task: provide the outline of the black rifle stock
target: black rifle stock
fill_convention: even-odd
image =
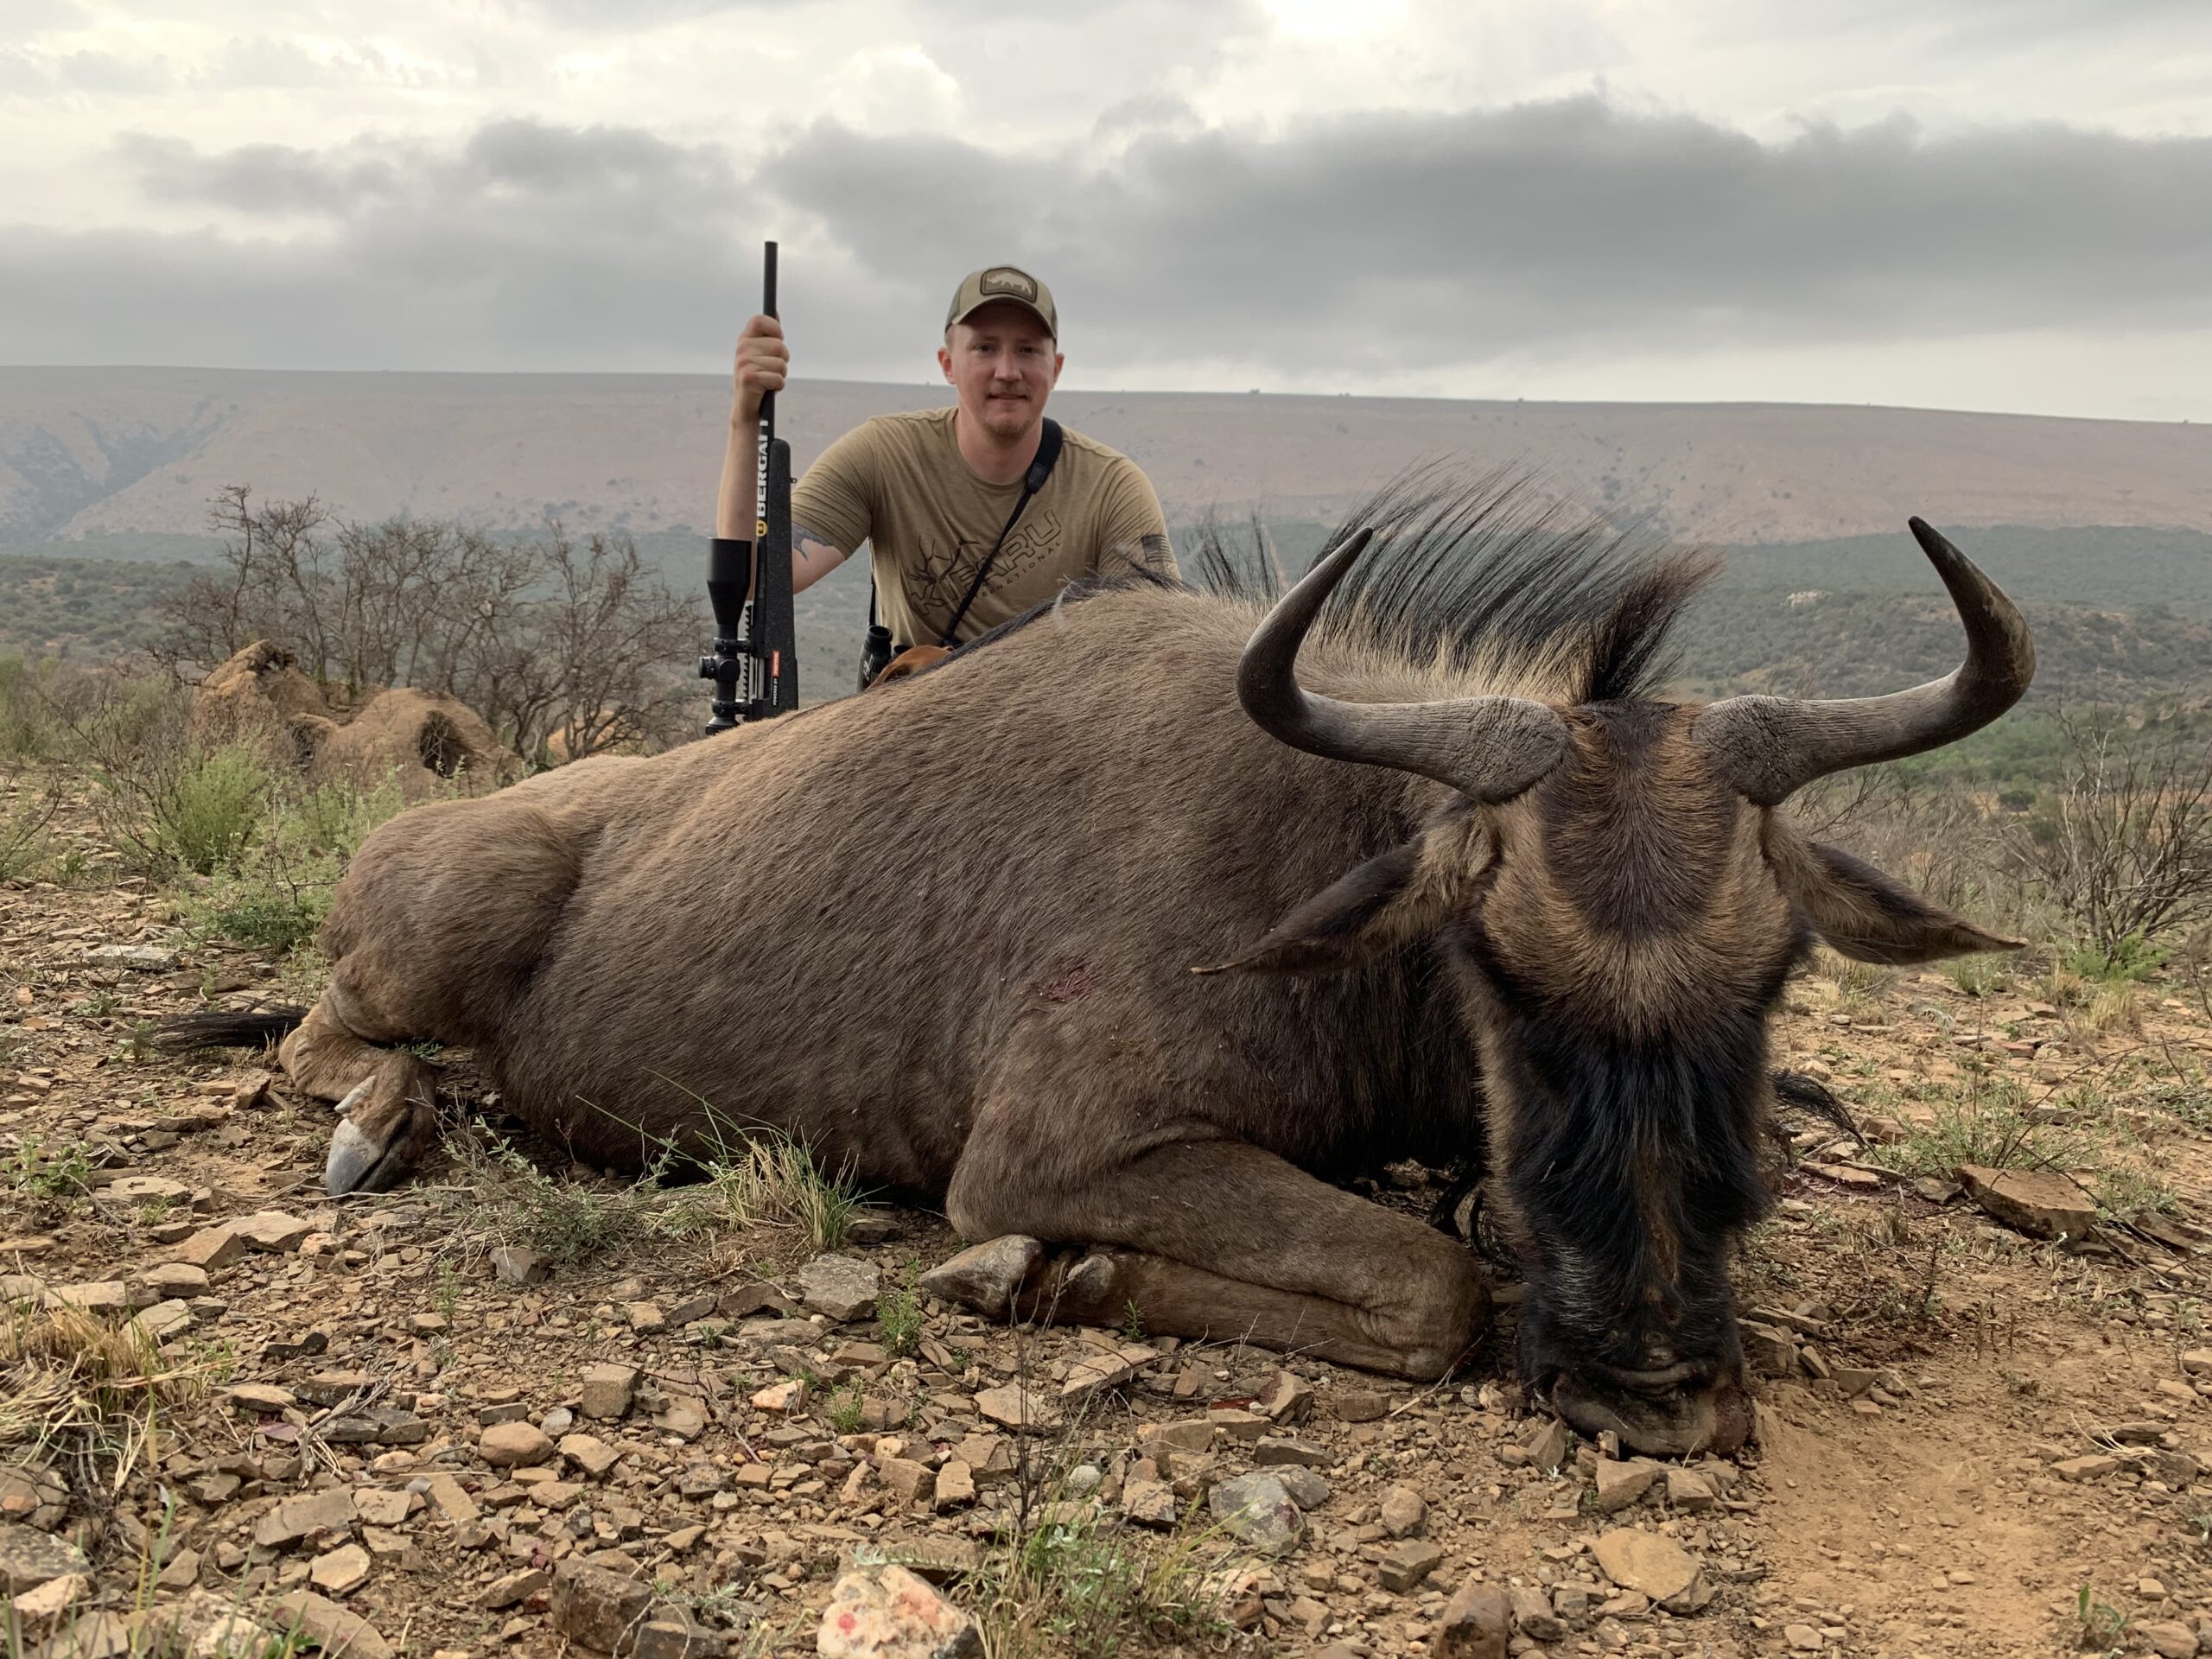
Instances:
[[[710,654],[700,658],[699,675],[715,685],[708,735],[796,709],[799,699],[791,555],[789,444],[774,435],[774,392],[762,397],[755,449],[754,488],[758,513],[751,540],[712,538],[707,585],[716,629]],[[763,313],[777,315],[777,243],[765,244]]]

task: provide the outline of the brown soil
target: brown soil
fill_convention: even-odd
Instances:
[[[1132,1333],[1011,1333],[928,1303],[915,1356],[897,1357],[874,1319],[749,1335],[739,1313],[680,1326],[667,1314],[765,1275],[785,1287],[806,1251],[787,1228],[643,1239],[523,1287],[494,1278],[486,1246],[519,1214],[442,1161],[408,1191],[335,1206],[319,1190],[327,1110],[263,1085],[265,1056],[151,1058],[131,1038],[141,1021],[217,1000],[298,997],[250,952],[180,940],[164,894],[127,886],[0,888],[0,1269],[57,1287],[134,1277],[214,1223],[276,1210],[307,1224],[305,1236],[213,1269],[162,1353],[172,1370],[207,1373],[208,1391],[166,1408],[118,1492],[105,1489],[117,1465],[0,1444],[0,1503],[84,1547],[94,1569],[54,1639],[97,1649],[95,1612],[239,1605],[268,1618],[273,1597],[346,1573],[340,1546],[365,1545],[366,1579],[333,1595],[399,1649],[550,1652],[563,1647],[543,1586],[488,1609],[486,1586],[515,1572],[615,1549],[737,1652],[811,1650],[819,1610],[858,1547],[987,1547],[1026,1485],[1021,1471],[941,1514],[893,1491],[884,1459],[987,1456],[976,1393],[1020,1376],[1049,1399],[1073,1362]],[[2134,1624],[2112,1642],[2139,1646],[2161,1621],[2212,1622],[2208,1410],[2180,1361],[2203,1337],[2207,1248],[2188,1225],[2207,1190],[2212,1021],[2173,984],[2145,988],[2142,1033],[2097,1036],[2005,988],[1975,999],[1942,974],[1867,991],[1802,977],[1776,1033],[1778,1061],[1827,1071],[1855,1112],[1924,1119],[1940,1092],[1980,1068],[2104,1162],[2163,1179],[2180,1211],[2082,1250],[2035,1241],[1859,1170],[1832,1130],[1806,1131],[1781,1213],[1746,1243],[1741,1300],[1806,1321],[1816,1370],[1763,1382],[1762,1438],[1716,1509],[1672,1510],[1657,1494],[1610,1516],[1593,1513],[1590,1452],[1554,1475],[1521,1465],[1530,1423],[1491,1344],[1469,1374],[1430,1391],[1297,1359],[1287,1369],[1318,1393],[1309,1418],[1266,1426],[1321,1446],[1331,1491],[1296,1550],[1251,1568],[1223,1604],[1246,1631],[1135,1633],[1121,1650],[1435,1653],[1448,1592],[1465,1581],[1586,1587],[1588,1611],[1527,1653],[2015,1655],[2074,1650],[2081,1591]],[[1138,1427],[1265,1401],[1285,1361],[1253,1350],[1160,1344],[1138,1378],[1020,1457],[1032,1469],[1088,1461],[1109,1499],[1137,1471]],[[575,1410],[586,1368],[607,1361],[640,1368],[639,1402],[624,1420],[576,1419],[616,1459],[602,1474],[555,1457],[545,1472],[493,1468],[479,1450],[483,1419]],[[1588,1549],[1602,1529],[1625,1525],[1670,1535],[1703,1564],[1714,1598],[1684,1617],[1613,1596]],[[256,1548],[254,1532],[286,1497],[324,1488],[385,1495],[388,1509],[301,1542]],[[1392,1591],[1382,1497],[1395,1484],[1421,1495],[1441,1562],[1412,1589]],[[1181,1530],[1204,1566],[1227,1547],[1202,1518],[1207,1488],[1250,1465],[1251,1446],[1229,1437],[1165,1471],[1200,1509]],[[879,1263],[887,1286],[957,1248],[938,1217],[893,1211],[885,1241],[847,1252]],[[41,1154],[75,1147],[96,1165],[89,1193],[46,1195],[20,1176]],[[454,1476],[481,1514],[471,1523],[404,1499],[409,1484]],[[821,1389],[795,1420],[753,1407],[754,1393],[804,1368]],[[151,970],[89,959],[92,946],[133,944],[177,952]],[[316,1404],[311,1378],[365,1372],[366,1401]],[[290,1409],[247,1410],[224,1390],[258,1383],[294,1391]],[[331,1438],[366,1407],[385,1409],[388,1444]],[[1382,1197],[1417,1204],[1434,1196],[1408,1172]],[[175,1198],[133,1195],[134,1175],[180,1182]],[[946,1593],[978,1611],[988,1591],[955,1578]],[[861,1409],[899,1427],[839,1433]],[[1069,1651],[1082,1623],[1028,1650]],[[605,1196],[618,1189],[573,1170],[561,1179]]]

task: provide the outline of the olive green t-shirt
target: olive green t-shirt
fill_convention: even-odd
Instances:
[[[1020,496],[1020,482],[995,486],[977,478],[959,453],[954,431],[955,407],[874,416],[832,444],[792,486],[793,527],[849,553],[870,543],[881,620],[899,646],[938,643]],[[1062,453],[1043,489],[1027,504],[959,627],[963,642],[1052,598],[1071,580],[1140,564],[1166,575],[1176,574],[1161,509],[1142,470],[1119,451],[1066,429]]]

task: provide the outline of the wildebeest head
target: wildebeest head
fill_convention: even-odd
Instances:
[[[1897,964],[2014,945],[1932,904],[1845,853],[1804,837],[1773,809],[1815,777],[1940,747],[1994,719],[2022,695],[2034,670],[2029,631],[2009,601],[1945,538],[1916,518],[1911,529],[1949,589],[1968,633],[1966,664],[1948,677],[1889,696],[1831,702],[1743,696],[1699,708],[1626,695],[1565,704],[1496,695],[1422,703],[1352,704],[1311,694],[1297,683],[1293,663],[1313,619],[1367,540],[1354,536],[1283,597],[1251,639],[1240,671],[1240,696],[1253,718],[1283,741],[1321,755],[1418,772],[1453,791],[1416,838],[1363,864],[1287,916],[1230,969],[1325,971],[1432,934],[1445,941],[1482,1075],[1496,1192],[1529,1274],[1518,1354],[1523,1382],[1584,1432],[1613,1429],[1642,1451],[1733,1450],[1750,1428],[1726,1251],[1767,1201],[1754,1164],[1754,1141],[1767,1092],[1766,1024],[1789,973],[1819,938],[1850,957]]]

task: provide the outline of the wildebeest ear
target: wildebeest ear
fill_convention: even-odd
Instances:
[[[1770,862],[1785,892],[1821,938],[1841,954],[1858,960],[1889,964],[1916,963],[1966,953],[2020,949],[2024,942],[1993,934],[1915,893],[1879,870],[1834,847],[1801,837],[1779,827],[1766,838]]]
[[[1327,972],[1350,968],[1422,937],[1461,912],[1475,897],[1479,875],[1491,860],[1492,839],[1478,814],[1467,810],[1433,825],[1414,839],[1363,863],[1280,919],[1249,951],[1222,963],[1192,969],[1198,975],[1228,972]]]

